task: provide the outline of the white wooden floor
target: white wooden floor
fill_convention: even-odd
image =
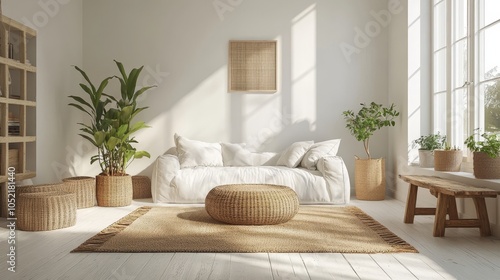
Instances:
[[[416,217],[415,224],[403,224],[404,203],[394,200],[387,200],[379,202],[354,201],[350,203],[359,207],[418,249],[421,253],[377,254],[267,254],[157,253],[68,253],[73,249],[99,231],[139,206],[153,204],[143,201],[139,202],[135,201],[132,206],[121,208],[103,208],[97,207],[78,210],[78,221],[76,226],[70,228],[47,232],[17,232],[17,265],[15,274],[7,271],[7,255],[8,245],[6,241],[8,233],[5,219],[1,220],[0,235],[0,279],[179,279],[348,279],[500,279],[500,239],[492,237],[481,238],[477,229],[447,229],[445,238],[432,238],[433,218],[425,216]]]

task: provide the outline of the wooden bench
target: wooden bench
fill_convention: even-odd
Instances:
[[[410,175],[398,175],[401,179],[410,184],[410,188],[408,194],[404,220],[405,223],[413,223],[415,215],[435,215],[433,234],[436,237],[442,237],[445,233],[445,228],[471,228],[476,227],[480,229],[480,236],[491,236],[490,226],[485,201],[486,197],[496,198],[500,191],[477,187],[454,181],[437,177],[430,176]],[[459,219],[456,204],[456,198],[472,198],[474,202],[477,214],[477,219]],[[432,194],[437,197],[437,204],[436,208],[417,208],[416,206],[418,187],[429,189]],[[448,213],[449,219],[445,219]]]

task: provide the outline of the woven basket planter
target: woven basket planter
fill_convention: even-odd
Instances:
[[[385,198],[386,179],[385,174],[385,161],[384,157],[379,159],[355,159],[355,188],[356,198],[360,200],[368,200],[373,201],[380,200],[384,200]]]
[[[278,224],[286,222],[293,218],[298,211],[299,203],[297,195],[293,190],[285,186],[269,185],[247,184],[240,184],[236,185],[225,185],[216,187],[211,190],[206,197],[205,202],[205,207],[208,214],[216,220],[230,224],[245,225],[267,225]]]
[[[500,157],[492,158],[488,156],[488,154],[481,152],[473,152],[473,161],[474,177],[482,179],[500,179]]]
[[[151,188],[151,181],[149,177],[145,176],[132,176],[133,194],[133,199],[151,198],[152,197]]]
[[[97,202],[98,206],[111,207],[127,206],[131,204],[133,195],[133,191],[132,182],[131,176],[111,176],[98,175],[96,178],[96,192]]]
[[[67,192],[55,191],[48,191],[46,192],[22,193],[17,198],[17,211],[16,215],[17,219],[17,228],[21,230],[30,231],[46,231],[69,227],[76,224],[76,194]]]
[[[455,172],[460,172],[461,165],[463,158],[463,152],[460,150],[434,150],[434,168],[436,171]]]
[[[434,158],[433,151],[429,150],[419,150],[419,166],[425,168],[433,168],[434,166]]]
[[[77,201],[77,209],[92,207],[96,205],[96,181],[94,177],[80,176],[78,177],[72,177],[63,179],[66,191],[76,193]]]

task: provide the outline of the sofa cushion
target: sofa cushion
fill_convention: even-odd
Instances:
[[[313,144],[306,153],[303,158],[300,165],[305,168],[312,170],[316,170],[316,166],[320,158],[328,155],[333,156],[337,154],[341,139],[334,139],[332,140],[324,141]]]
[[[253,163],[249,156],[248,156],[251,152],[244,148],[245,144],[222,143],[220,143],[222,151],[223,162],[224,166],[251,166]]]
[[[254,166],[271,165],[275,165],[273,160],[276,156],[276,153],[257,153],[251,152],[245,148],[245,144],[221,143],[222,150],[222,154],[224,166]]]
[[[303,141],[299,142],[296,142],[289,146],[282,154],[278,160],[277,165],[280,166],[286,166],[292,168],[296,167],[300,164],[302,159],[308,150],[313,144],[315,142],[311,141]]]
[[[211,167],[223,166],[223,162],[221,150],[221,145],[218,143],[207,143],[199,141],[187,139],[187,138],[175,134],[174,137],[175,143],[177,148],[177,152],[181,168],[184,168],[200,166],[213,166]]]

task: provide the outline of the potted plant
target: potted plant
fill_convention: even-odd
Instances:
[[[477,140],[479,132],[478,130],[467,138],[464,143],[471,152],[473,152],[473,169],[475,178],[488,179],[500,179],[500,139],[498,134],[488,133],[484,133],[480,135],[483,139],[482,141]]]
[[[346,122],[346,127],[350,132],[358,141],[362,141],[367,157],[365,160],[355,156],[355,189],[357,198],[363,200],[383,200],[385,197],[385,189],[386,185],[385,174],[385,162],[384,158],[372,159],[370,151],[370,138],[375,132],[383,127],[394,126],[395,122],[394,119],[400,114],[395,109],[394,103],[389,107],[384,107],[380,104],[373,102],[368,106],[362,103],[362,107],[357,114],[350,110],[342,112]]]
[[[463,155],[462,150],[456,146],[452,147],[449,143],[445,143],[445,149],[434,149],[434,170],[439,171],[456,172],[460,171]]]
[[[137,83],[142,67],[132,69],[128,76],[121,62],[115,61],[121,76],[111,76],[104,79],[98,87],[94,86],[85,72],[75,65],[75,69],[83,76],[87,84],[80,84],[80,86],[88,96],[87,100],[77,96],[68,96],[76,102],[68,104],[90,115],[92,121],[88,124],[80,123],[81,136],[91,142],[97,149],[97,154],[91,157],[91,164],[98,161],[102,172],[96,178],[96,186],[97,202],[99,206],[123,206],[130,205],[132,198],[132,179],[126,172],[126,167],[135,159],[151,156],[145,151],[139,151],[132,146],[137,142],[132,135],[136,132],[148,126],[143,121],[133,122],[135,117],[147,107],[137,107],[137,98],[153,86],[147,86],[136,90]],[[103,92],[112,78],[120,80],[121,95],[119,99]]]
[[[426,168],[430,168],[434,167],[434,158],[433,151],[437,149],[443,149],[445,145],[446,140],[446,136],[441,136],[439,132],[436,134],[430,134],[426,136],[422,136],[417,139],[413,141],[413,147],[419,146],[419,166]]]

